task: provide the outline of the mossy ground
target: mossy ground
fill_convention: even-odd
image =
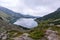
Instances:
[[[13,40],[13,38],[18,37],[23,34],[22,32],[14,30],[10,30],[12,31],[8,31],[8,38],[9,36],[8,40]]]

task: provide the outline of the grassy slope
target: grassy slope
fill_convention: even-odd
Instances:
[[[57,31],[60,36],[60,27],[55,26],[57,25],[51,26],[48,24],[50,22],[46,20],[46,21],[39,22],[39,25],[37,27],[30,31],[30,37],[36,40],[41,39],[43,36],[44,38],[45,32],[45,31],[49,29],[50,28],[52,30]]]

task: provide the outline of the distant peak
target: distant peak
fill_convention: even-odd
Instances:
[[[57,11],[60,11],[60,8],[58,8]]]
[[[0,8],[7,8],[5,7],[4,7],[0,6]]]

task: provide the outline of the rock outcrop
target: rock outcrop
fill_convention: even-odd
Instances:
[[[47,30],[45,34],[45,37],[49,40],[60,40],[58,34],[58,32],[56,31],[51,30]]]
[[[34,40],[32,38],[28,37],[30,35],[28,33],[24,33],[24,34],[18,37],[14,38],[14,40]]]

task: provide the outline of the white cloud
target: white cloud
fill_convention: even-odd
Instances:
[[[37,16],[41,16],[45,15],[54,11],[58,8],[60,7],[60,0],[0,0],[0,6],[2,6],[10,9],[16,12],[22,13],[23,14],[27,14]]]

